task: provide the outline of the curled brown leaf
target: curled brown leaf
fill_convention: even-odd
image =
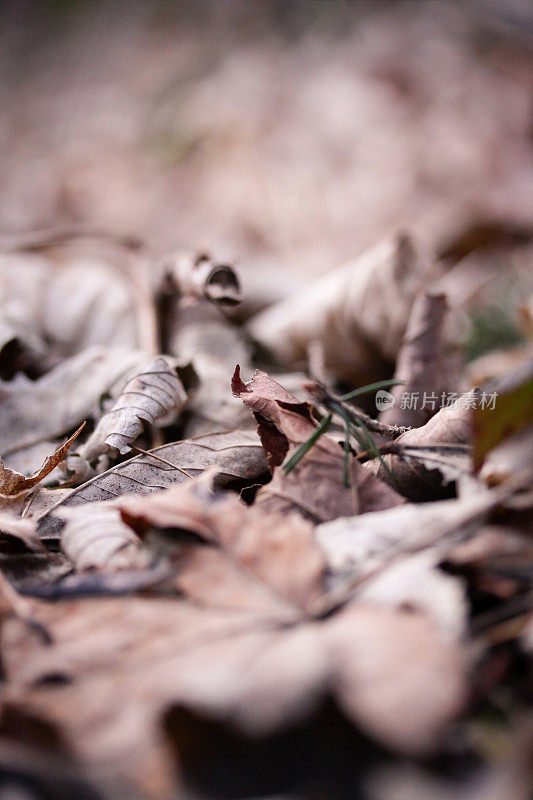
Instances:
[[[256,371],[249,384],[243,384],[238,367],[233,377],[233,391],[253,413],[258,423],[258,431],[267,454],[273,475],[272,481],[259,490],[255,503],[266,513],[296,511],[316,524],[342,516],[349,516],[374,509],[387,508],[404,502],[395,491],[374,476],[368,481],[368,473],[358,464],[350,453],[345,454],[336,441],[323,434],[305,456],[287,474],[282,465],[313,433],[316,429],[309,404],[298,400],[264,372]],[[348,467],[348,483],[346,483],[346,463]]]
[[[51,472],[65,457],[71,445],[84,428],[85,424],[84,422],[67,441],[56,449],[54,453],[47,457],[40,469],[30,476],[26,477],[19,473],[4,466],[0,458],[0,495],[11,498],[33,487]]]

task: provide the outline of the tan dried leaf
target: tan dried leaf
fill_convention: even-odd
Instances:
[[[268,603],[279,613],[292,618],[301,616],[301,609],[314,609],[323,598],[324,559],[314,537],[312,526],[297,515],[266,515],[263,509],[246,507],[235,494],[216,492],[213,485],[214,471],[197,479],[144,498],[125,496],[116,502],[124,520],[136,530],[144,532],[150,528],[169,532],[188,531],[200,537],[213,548],[193,544],[179,550],[177,584],[181,591],[196,601],[227,607],[261,608],[268,612]],[[205,580],[204,574],[206,570],[218,579]]]
[[[53,517],[56,508],[77,506],[98,501],[113,500],[122,495],[133,493],[141,495],[147,495],[186,481],[201,474],[212,467],[216,472],[216,486],[238,486],[245,482],[255,482],[267,472],[266,458],[258,436],[255,432],[238,430],[178,441],[165,445],[121,463],[77,488],[53,507],[40,520],[40,530],[45,536],[57,530],[57,522]]]
[[[462,395],[453,403],[444,407],[423,426],[419,428],[414,428],[400,435],[394,442],[397,447],[406,449],[406,456],[391,454],[381,456],[389,471],[376,459],[364,464],[384,481],[395,487],[403,495],[413,501],[430,500],[448,496],[452,490],[449,478],[460,465],[446,459],[446,454],[423,452],[418,456],[415,447],[429,448],[433,445],[470,445],[472,438],[471,414],[478,397],[479,389]]]
[[[459,340],[445,295],[426,291],[415,300],[396,364],[395,379],[403,381],[403,385],[397,385],[390,390],[396,402],[380,414],[380,421],[389,425],[412,427],[419,427],[427,422],[443,404],[442,396],[458,392],[461,364]],[[403,393],[416,396],[420,401],[411,408],[407,405],[403,408],[400,400]],[[428,401],[424,405],[424,398],[432,398]]]
[[[0,453],[2,457],[22,451],[43,441],[52,440],[63,435],[77,426],[84,420],[99,418],[102,412],[100,405],[101,398],[107,396],[116,397],[127,379],[146,363],[146,356],[140,352],[111,348],[92,347],[65,361],[36,380],[30,380],[25,374],[18,374],[11,381],[0,382],[0,395],[2,402],[2,414],[0,418]]]
[[[53,454],[47,457],[39,470],[30,476],[26,477],[19,473],[4,467],[2,460],[0,458],[0,495],[6,497],[15,497],[19,494],[33,487],[51,472],[65,457],[71,445],[83,429],[85,423],[83,423],[73,435],[63,444],[58,447]]]
[[[158,356],[127,382],[113,406],[100,420],[86,443],[79,448],[78,455],[83,458],[90,464],[95,464],[101,456],[107,453],[117,453],[124,454],[130,451],[135,441],[142,433],[146,425],[167,424],[175,422],[186,404],[187,396],[174,364],[168,358]]]
[[[248,327],[250,333],[263,347],[272,352],[284,367],[299,367],[306,362],[309,345],[318,341],[323,349],[324,365],[336,377],[356,386],[384,377],[385,366],[396,357],[414,298],[429,279],[427,265],[416,251],[409,237],[402,235],[384,241],[352,261],[328,273],[311,284],[305,289],[274,305],[250,320]]]
[[[79,571],[92,570],[111,572],[126,570],[142,569],[148,566],[151,556],[131,527],[122,521],[119,509],[106,502],[71,508],[62,508],[55,513],[66,521],[61,531],[61,549]]]
[[[413,504],[349,518],[342,518],[316,527],[316,536],[326,556],[329,568],[335,573],[360,579],[370,575],[383,566],[404,555],[416,553],[441,544],[450,548],[474,527],[480,524],[501,499],[501,495],[487,491],[457,500],[445,500],[428,503]]]
[[[153,764],[162,769],[161,744],[156,725],[159,714],[171,703],[182,704],[194,713],[209,713],[256,740],[297,720],[307,719],[325,695],[334,695],[346,717],[378,742],[399,753],[425,755],[437,750],[443,733],[465,702],[466,660],[459,647],[443,638],[422,615],[353,604],[322,622],[287,626],[252,613],[200,608],[183,601],[132,598],[127,601],[105,600],[39,606],[40,617],[48,624],[56,645],[45,650],[9,622],[5,626],[3,650],[9,679],[16,677],[20,698],[31,700],[33,706],[58,722],[83,763],[95,771],[104,766],[148,789],[156,778]],[[66,674],[72,680],[51,691],[44,686],[46,675]]]

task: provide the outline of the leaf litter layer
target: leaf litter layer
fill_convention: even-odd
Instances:
[[[405,129],[395,140],[399,173],[386,157],[388,174],[356,185],[368,211],[348,214],[359,234],[342,245],[331,241],[325,259],[318,243],[322,221],[331,240],[343,182],[332,174],[311,192],[296,173],[266,211],[259,198],[274,172],[254,156],[254,132],[243,125],[236,154],[209,163],[200,140],[196,158],[216,174],[217,210],[194,161],[187,181],[202,200],[202,213],[163,208],[131,237],[115,233],[112,201],[101,204],[104,224],[1,236],[0,393],[1,512],[0,517],[0,789],[15,796],[67,798],[280,797],[443,798],[526,798],[531,662],[533,651],[531,395],[530,230],[502,214],[482,175],[471,176],[472,192],[485,197],[490,220],[477,224],[449,155],[425,159],[441,172],[415,175]],[[450,134],[450,94],[435,132],[426,73],[403,71],[373,62],[356,93],[363,105],[372,83],[385,87],[383,107],[407,104],[437,149],[464,152],[465,141],[496,154],[494,129],[477,136],[481,114],[468,108],[456,141]],[[176,218],[190,240],[193,220],[205,218],[219,235],[238,207],[236,169],[248,190],[242,222],[243,275],[214,251],[164,249]],[[440,221],[431,247],[409,231],[390,228],[391,208],[382,203],[387,225],[368,226],[372,246],[361,252],[372,197],[381,192],[414,221],[427,206]],[[352,57],[340,43],[329,55],[345,67],[321,77],[309,67],[302,79],[311,103],[318,80],[321,118],[327,125],[332,86],[342,94],[367,45],[362,41]],[[189,122],[202,126],[202,107],[217,108],[223,65],[198,79],[199,95],[183,98]],[[464,366],[464,356],[486,349],[495,329],[478,332],[498,302],[512,348]],[[96,200],[79,176],[65,172],[62,201],[75,219]],[[248,273],[247,257],[254,248],[255,267],[267,251],[281,265],[268,286]],[[293,240],[294,267],[323,262],[332,268],[315,281],[311,266],[293,283],[282,270]],[[361,153],[375,152],[375,130],[387,130],[388,115],[375,100],[371,138]],[[321,134],[298,103],[292,104],[316,153]],[[284,97],[292,50],[279,55],[277,92]],[[398,176],[408,163],[409,183],[421,187],[415,203],[406,201]],[[449,182],[455,198],[434,208],[426,194]],[[516,286],[505,300],[497,279],[504,261]],[[509,148],[521,125],[517,108],[507,107]],[[173,110],[163,102],[154,124],[172,127]],[[255,87],[249,115],[261,109],[263,84]],[[473,96],[483,69],[464,78]],[[136,192],[115,192],[129,212]],[[375,394],[389,389],[388,407],[377,407]],[[266,59],[265,87],[275,71],[271,56]],[[302,221],[291,223],[290,196]],[[416,407],[403,402],[406,395],[419,397]]]

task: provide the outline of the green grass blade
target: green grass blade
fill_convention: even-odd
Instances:
[[[345,394],[341,398],[342,401],[350,400],[358,396],[383,388],[389,388],[398,385],[404,385],[406,381],[391,379],[387,380],[384,380],[369,384]]]
[[[304,442],[300,446],[287,462],[282,467],[284,475],[287,475],[314,445],[323,433],[327,432],[332,420],[332,414],[328,413],[322,420],[310,437]]]

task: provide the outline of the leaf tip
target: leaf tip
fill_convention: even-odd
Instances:
[[[232,394],[236,397],[240,397],[243,392],[247,391],[246,384],[242,380],[240,376],[240,365],[236,365],[234,373],[231,382]]]

